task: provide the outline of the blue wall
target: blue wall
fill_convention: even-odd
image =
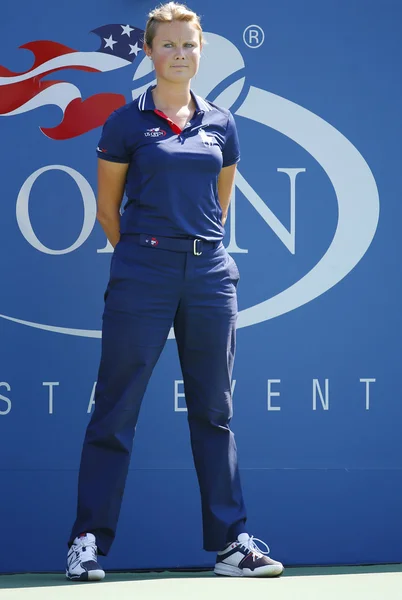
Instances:
[[[235,429],[251,533],[269,542],[273,556],[288,564],[329,564],[402,561],[400,506],[402,502],[400,425],[402,414],[400,396],[401,294],[399,230],[402,214],[400,195],[401,84],[400,3],[395,0],[321,0],[234,3],[230,1],[194,0],[190,6],[202,15],[208,43],[193,88],[233,110],[240,134],[242,157],[225,243],[240,268],[238,349],[234,377]],[[63,570],[67,537],[74,517],[78,465],[99,360],[102,302],[110,260],[104,235],[94,220],[97,143],[101,128],[92,126],[79,101],[97,95],[99,115],[123,95],[127,102],[154,79],[141,51],[133,62],[115,63],[105,72],[75,70],[73,56],[64,69],[49,74],[48,55],[37,73],[20,75],[33,69],[33,53],[18,47],[36,40],[51,40],[77,51],[87,67],[94,60],[105,69],[94,29],[107,24],[128,24],[143,29],[152,1],[70,1],[67,6],[22,0],[10,5],[0,27],[0,120],[2,187],[0,207],[0,417],[2,550],[0,572]],[[116,542],[104,565],[108,569],[212,565],[214,556],[202,551],[200,505],[190,449],[175,342],[169,339],[145,396]],[[67,126],[65,139],[52,139],[39,128],[55,128],[64,118],[60,107],[71,113],[79,134]],[[28,88],[35,74],[39,80],[69,83],[37,88],[30,102]],[[35,552],[37,540],[47,551]],[[169,557],[164,550],[163,541],[169,540]]]

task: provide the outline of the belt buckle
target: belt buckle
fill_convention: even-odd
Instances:
[[[202,255],[202,251],[200,252],[197,251],[197,242],[201,242],[202,241],[198,239],[194,239],[193,248],[193,254],[196,256]]]

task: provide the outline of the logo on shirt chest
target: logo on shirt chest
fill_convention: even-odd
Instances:
[[[155,127],[157,128],[152,128],[148,129],[144,132],[144,136],[147,137],[151,137],[155,138],[162,137],[166,136],[166,131],[160,128],[161,127]]]
[[[202,129],[199,129],[198,133],[205,147],[206,146],[212,146],[216,144],[216,140],[214,135],[206,133],[206,131]]]

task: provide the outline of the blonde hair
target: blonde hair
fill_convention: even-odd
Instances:
[[[148,47],[152,49],[152,43],[157,31],[158,24],[175,21],[183,21],[192,23],[200,33],[200,43],[203,44],[204,40],[202,34],[202,29],[199,16],[194,12],[189,9],[186,5],[171,1],[157,7],[149,13],[144,36],[144,40]]]

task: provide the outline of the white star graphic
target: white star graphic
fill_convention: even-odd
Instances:
[[[122,31],[121,35],[128,35],[130,38],[131,31],[135,30],[133,29],[135,28],[131,28],[130,25],[126,25],[126,26],[121,25],[122,29]]]
[[[104,38],[105,43],[106,41],[105,48],[111,48],[113,51],[113,45],[117,43],[117,41],[114,41],[111,34],[111,36],[108,38]]]
[[[135,54],[136,57],[137,55],[140,50],[139,46],[138,48],[138,43],[137,43],[134,45],[129,44],[131,51],[130,49],[129,55],[134,54]]]

